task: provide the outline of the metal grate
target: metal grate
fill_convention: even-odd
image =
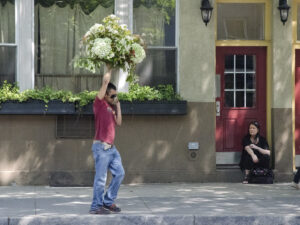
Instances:
[[[94,134],[94,117],[92,116],[82,115],[76,116],[68,115],[65,115],[61,116],[57,116],[56,127],[56,138],[85,138],[83,139],[89,138],[93,138]]]

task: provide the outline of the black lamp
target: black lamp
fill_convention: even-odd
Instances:
[[[207,22],[208,24],[211,18],[213,8],[210,4],[209,0],[202,0],[200,10],[201,8],[201,11],[202,19],[206,26],[207,26]]]
[[[284,26],[285,24],[285,23],[288,19],[288,15],[290,7],[287,3],[287,0],[279,0],[279,4],[278,8],[280,12],[280,16],[281,20],[283,23]]]

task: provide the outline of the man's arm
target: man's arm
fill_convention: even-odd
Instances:
[[[109,83],[111,78],[112,68],[110,65],[105,65],[107,66],[107,70],[103,77],[102,81],[102,85],[97,95],[97,96],[99,99],[103,99],[105,95],[107,89],[108,83]]]
[[[119,126],[121,126],[122,122],[122,115],[121,108],[119,100],[116,104],[116,117],[115,115],[116,124]]]

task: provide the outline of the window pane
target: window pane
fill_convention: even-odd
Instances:
[[[143,61],[143,62],[137,65],[136,73],[139,75],[139,81],[141,85],[146,85],[155,86],[161,84],[172,84],[175,89],[176,85],[176,50],[152,50],[148,49],[146,53],[147,57]]]
[[[249,107],[254,107],[255,105],[256,100],[255,102],[256,95],[255,92],[247,92],[246,95],[246,100],[247,98],[246,102],[246,106]]]
[[[55,89],[63,89],[70,90],[74,92],[79,92],[85,90],[98,90],[101,83],[101,77],[103,70],[98,70],[95,75],[86,70],[74,68],[72,59],[83,49],[80,49],[80,43],[84,34],[88,31],[90,27],[96,23],[102,23],[103,18],[113,13],[114,7],[114,0],[100,1],[100,4],[92,4],[94,0],[89,0],[79,3],[73,5],[72,1],[62,0],[56,4],[52,1],[46,5],[41,2],[35,5],[35,35],[36,57],[35,61],[36,81],[36,86],[40,88],[45,86],[49,86]]]
[[[232,91],[226,91],[225,94],[225,107],[234,107],[234,94],[233,96],[234,92]]]
[[[225,70],[234,70],[234,55],[226,55],[225,58]]]
[[[0,1],[0,43],[15,43],[15,6],[14,1]]]
[[[246,77],[246,83],[247,89],[255,89],[255,74],[247,74]]]
[[[133,33],[139,34],[145,41],[147,46],[175,46],[175,1],[167,1],[170,3],[164,3],[164,1],[147,1],[133,0]]]
[[[236,94],[236,107],[244,107],[244,91],[237,91]]]
[[[244,64],[245,60],[244,59],[244,55],[236,55],[236,70],[244,71]]]
[[[256,71],[256,57],[253,55],[246,55],[246,70],[247,72],[251,72]]]
[[[10,83],[14,83],[15,82],[16,68],[16,47],[4,46],[0,46],[0,83],[1,83],[6,80]]]
[[[244,89],[244,74],[242,74],[238,73],[237,75],[236,73],[236,89]]]
[[[234,87],[234,75],[232,74],[225,74],[225,89],[233,89]]]
[[[218,12],[217,19],[217,39],[220,40],[232,39],[257,40],[263,40],[264,38],[264,4],[260,3],[219,3],[217,11]]]

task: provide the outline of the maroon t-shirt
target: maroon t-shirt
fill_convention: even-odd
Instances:
[[[115,133],[115,126],[116,124],[114,116],[115,115],[115,111],[104,99],[100,100],[97,96],[94,102],[93,107],[95,122],[95,135],[94,140],[99,140],[106,143],[113,144],[114,143]]]

